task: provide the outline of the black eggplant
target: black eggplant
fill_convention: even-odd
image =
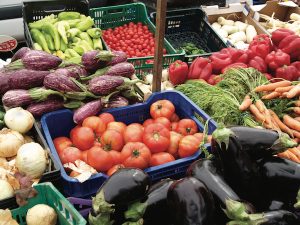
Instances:
[[[128,220],[138,221],[143,218],[143,225],[167,225],[171,224],[171,215],[168,210],[167,201],[167,196],[169,188],[174,181],[170,179],[164,179],[152,186],[150,188],[145,200],[141,202],[137,202],[130,205],[125,213],[125,218]]]
[[[270,207],[272,201],[276,201],[281,202],[284,204],[281,208],[286,209],[292,209],[296,199],[297,193],[300,187],[300,164],[297,163],[290,160],[284,159],[277,157],[269,157],[258,161],[259,173],[262,174],[263,180],[261,191],[263,191],[264,198],[266,201],[266,207]]]
[[[129,204],[132,202],[137,201],[143,198],[146,194],[149,188],[150,184],[150,178],[146,173],[139,169],[128,168],[124,168],[119,170],[112,175],[109,179],[105,181],[99,189],[96,195],[93,199],[93,203],[92,208],[95,215],[98,216],[89,215],[89,221],[91,225],[101,224],[104,225],[110,225],[112,221],[116,219],[121,216],[119,213],[116,213],[118,208],[122,208],[122,206]]]
[[[167,201],[170,212],[172,212],[172,221],[174,225],[213,225],[214,209],[215,208],[212,195],[205,185],[200,181],[192,177],[187,177],[173,183],[169,189],[167,197]]]

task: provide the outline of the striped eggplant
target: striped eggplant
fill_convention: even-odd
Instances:
[[[108,104],[104,107],[108,109],[112,108],[115,108],[127,106],[129,105],[129,101],[124,97],[120,96],[114,96],[113,98],[112,96],[108,103]]]
[[[9,80],[9,76],[7,76],[7,75],[0,72],[0,95],[4,94],[6,92],[10,89]]]
[[[11,62],[13,62],[17,60],[22,59],[25,54],[30,51],[31,51],[30,48],[26,47],[23,47],[19,49],[14,55],[11,59]]]
[[[121,51],[113,51],[111,52],[115,55],[111,61],[108,65],[112,66],[117,64],[119,63],[126,62],[127,60],[127,54],[125,52]]]
[[[94,50],[87,52],[82,55],[82,64],[85,68],[86,70],[91,71],[95,71],[98,69],[105,67],[109,61],[110,62],[113,59],[114,55],[109,51],[103,51]]]
[[[62,92],[78,92],[81,90],[71,79],[71,78],[64,75],[58,75],[55,73],[50,73],[50,74],[46,76],[43,83],[45,87],[51,89]]]
[[[81,124],[85,118],[89,117],[90,116],[94,116],[98,114],[101,111],[102,107],[102,101],[99,99],[87,103],[82,106],[76,110],[75,111],[73,117],[73,121],[78,124]]]
[[[54,111],[60,109],[64,107],[64,103],[62,99],[58,99],[48,99],[44,101],[40,102],[36,102],[29,105],[26,109],[28,111],[35,117],[37,117],[41,116],[46,113]]]
[[[82,66],[78,65],[72,65],[67,67],[61,68],[59,68],[54,71],[55,74],[60,75],[64,75],[68,77],[72,77],[76,79],[77,79],[81,76],[87,76],[87,71]]]

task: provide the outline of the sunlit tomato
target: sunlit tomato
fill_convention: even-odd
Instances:
[[[156,153],[151,156],[150,162],[150,166],[156,166],[164,164],[170,162],[175,161],[175,160],[174,156],[169,153],[165,152],[158,152],[160,153]]]
[[[153,123],[155,124],[151,124],[144,128],[143,141],[145,143],[152,153],[156,153],[165,151],[168,149],[170,142],[170,132],[164,125]]]
[[[81,160],[87,163],[87,154],[89,150],[84,150],[86,151],[81,151]],[[97,147],[99,147],[98,145]]]
[[[109,124],[108,122],[107,129],[108,130],[113,130],[117,131],[122,134],[124,133],[126,126],[126,124],[122,122],[110,122]]]
[[[204,135],[203,133],[195,133],[194,135],[201,143],[203,141]]]
[[[178,123],[178,125],[177,132],[180,133],[185,136],[187,135],[191,135],[195,134],[198,130],[197,124],[196,124],[194,120],[190,119],[181,119]]]
[[[61,151],[66,148],[72,146],[72,143],[70,139],[66,137],[57,137],[59,138],[55,138],[53,141],[55,148],[58,154],[60,154]]]
[[[75,177],[79,175],[80,175],[80,173],[73,170],[72,171],[69,176],[71,177]]]
[[[108,151],[112,158],[113,159],[113,163],[114,165],[117,164],[121,163],[122,159],[121,158],[121,153],[117,151],[113,150],[109,150],[111,151]]]
[[[173,122],[179,122],[180,119],[176,113],[175,113],[171,116],[170,121]]]
[[[81,152],[78,148],[74,147],[68,147],[64,149],[63,149],[60,154],[59,157],[62,163],[62,164],[69,163],[69,162],[73,163],[77,160],[81,159]]]
[[[123,148],[121,152],[122,164],[126,167],[131,167],[143,169],[147,168],[149,166],[149,162],[151,155],[151,153],[149,149],[144,143],[138,142],[128,142]]]
[[[111,122],[115,121],[115,120],[112,114],[108,113],[101,113],[99,116],[100,120],[101,118],[102,120],[106,125]]]
[[[121,133],[115,130],[106,130],[101,137],[101,143],[104,150],[108,151],[112,150],[119,151],[123,148],[124,144],[124,142],[123,137]]]
[[[154,122],[155,123],[159,123],[163,125],[168,129],[170,130],[171,128],[171,124],[170,120],[165,117],[159,117],[155,119]]]
[[[87,151],[87,163],[99,172],[105,172],[109,170],[113,165],[113,159],[111,155],[106,151],[99,147],[95,146],[93,147]]]
[[[201,143],[199,140],[199,139],[192,135],[187,135],[182,138],[179,143],[178,155],[182,158],[190,156],[194,154],[198,151],[199,148]]]
[[[82,124],[82,127],[88,127],[92,129],[97,136],[101,136],[102,134],[106,129],[106,125],[99,117],[95,116],[90,116],[92,117],[88,117],[85,119],[84,120]]]
[[[124,168],[126,167],[122,164],[118,164],[116,165],[115,165],[108,170],[107,175],[110,176],[120,169]]]
[[[178,153],[179,143],[181,139],[183,136],[180,134],[173,131],[171,131],[170,134],[170,144],[168,150],[167,148],[167,152],[174,156],[176,158],[178,157]]]
[[[70,135],[71,140],[75,147],[79,148],[81,150],[86,150],[92,147],[94,143],[95,137],[94,133],[92,129],[88,127],[83,127],[77,126],[71,130]]]
[[[150,124],[153,124],[154,122],[154,120],[152,119],[148,119],[144,121],[143,126],[144,128]]]
[[[153,119],[155,119],[159,117],[165,117],[169,119],[170,119],[172,115],[173,115],[175,111],[175,107],[172,102],[171,102],[168,100],[159,100],[155,102],[150,106],[150,115],[151,115]]]
[[[124,139],[125,143],[132,142],[142,142],[142,139],[144,127],[140,124],[136,123],[134,123],[127,126],[124,132]]]
[[[207,138],[207,143],[211,143],[212,141],[212,135],[208,135]]]
[[[178,126],[178,122],[172,122],[171,125],[171,131],[173,131],[177,132]]]

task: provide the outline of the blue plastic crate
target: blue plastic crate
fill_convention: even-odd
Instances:
[[[95,174],[90,179],[83,183],[78,182],[77,179],[68,176],[60,161],[52,140],[57,137],[62,136],[69,136],[69,132],[75,125],[73,121],[73,112],[69,110],[60,110],[46,114],[42,117],[41,122],[43,130],[51,151],[54,156],[60,163],[64,189],[66,195],[76,197],[88,197],[96,193],[101,184],[106,180],[108,176],[102,173]],[[166,99],[171,101],[176,106],[176,112],[180,118],[191,118],[196,122],[200,131],[203,131],[204,125],[195,116],[200,116],[205,121],[209,120],[208,129],[208,133],[211,134],[216,128],[216,123],[204,112],[183,94],[176,91],[164,91],[166,92],[155,93],[145,102],[125,107],[117,108],[106,111],[110,113],[114,116],[116,121],[120,121],[127,124],[134,123],[142,123],[150,117],[149,109],[151,104],[158,100]],[[191,163],[201,157],[201,150],[192,156],[180,159],[166,164],[145,169],[145,170],[150,176],[153,183],[163,178],[175,178],[182,177]],[[210,145],[205,146],[209,149]]]

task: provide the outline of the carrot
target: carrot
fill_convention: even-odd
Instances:
[[[291,160],[295,162],[300,163],[300,159],[292,152],[289,150],[288,151],[290,157],[290,161]]]
[[[292,83],[289,81],[284,80],[286,81],[275,82],[277,83],[272,83],[264,85],[259,86],[254,89],[255,92],[269,91],[273,91],[277,88],[282,87],[286,87],[291,85]]]
[[[290,153],[291,151],[300,161],[300,150],[296,147],[294,148],[289,149]]]
[[[300,139],[298,138],[294,138],[293,140],[298,143],[300,142]]]
[[[266,95],[262,96],[262,99],[264,99],[268,100],[276,98],[280,96],[282,94],[279,92],[274,91]]]
[[[299,96],[300,94],[300,86],[298,85],[295,86],[288,92],[286,97],[289,98],[294,98],[295,96]]]
[[[288,127],[297,131],[300,131],[300,122],[294,119],[288,115],[284,115],[283,118],[283,120],[284,124],[288,126]],[[300,137],[296,136],[296,137],[300,138]]]
[[[252,103],[252,100],[250,98],[246,98],[246,96],[242,103],[239,107],[239,110],[243,111],[247,110]]]
[[[283,158],[290,159],[290,155],[288,151],[283,152],[279,153],[276,155],[281,158]]]
[[[291,130],[293,134],[293,135],[295,138],[299,138],[300,140],[300,132],[299,132],[295,130]]]
[[[258,99],[255,103],[255,105],[260,112],[263,113],[265,112],[266,108],[263,102],[259,99],[259,101]]]
[[[298,107],[300,107],[300,101],[299,100],[295,102],[294,105]]]
[[[300,117],[295,117],[294,119],[300,122]]]
[[[275,89],[275,92],[277,92],[281,93],[290,91],[294,86],[289,86],[285,87],[279,87]]]
[[[293,137],[293,134],[289,127],[284,124],[279,118],[275,112],[270,109],[267,111],[269,111],[273,119],[281,130],[286,133],[290,135],[289,136]]]
[[[293,110],[296,114],[300,114],[300,107],[294,107]]]
[[[258,109],[254,104],[251,104],[249,108],[251,113],[254,115],[258,122],[263,122],[265,121],[265,117],[264,116]]]

